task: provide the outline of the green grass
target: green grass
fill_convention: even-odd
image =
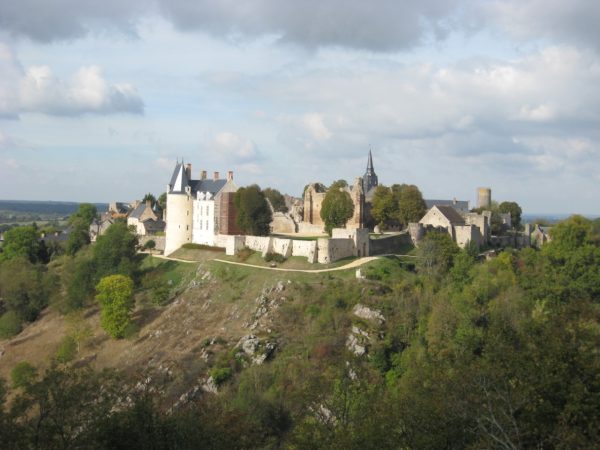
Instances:
[[[358,258],[355,257],[347,257],[330,264],[309,263],[306,257],[298,256],[292,256],[282,263],[276,263],[277,268],[308,270],[316,270],[339,267],[347,264]],[[247,264],[263,267],[271,267],[271,263],[266,261],[259,252],[253,252],[249,257],[242,261],[236,256],[220,255],[219,259],[235,262],[241,262]]]

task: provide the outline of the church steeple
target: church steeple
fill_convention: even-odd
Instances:
[[[366,195],[370,190],[378,185],[378,178],[374,171],[371,148],[368,155],[368,161],[366,171],[363,177],[363,190]]]

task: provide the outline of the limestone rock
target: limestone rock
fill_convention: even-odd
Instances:
[[[201,389],[205,392],[214,393],[214,394],[218,393],[218,388],[212,376],[211,376],[202,384]]]
[[[385,318],[382,313],[378,310],[372,309],[368,307],[361,304],[356,304],[352,311],[354,315],[363,319],[370,320],[375,320],[382,324],[385,322]]]

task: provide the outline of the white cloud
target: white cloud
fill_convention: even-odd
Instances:
[[[67,82],[55,76],[51,68],[47,66],[33,66],[23,69],[12,51],[7,45],[0,43],[0,113],[0,117],[17,117],[21,114],[29,112],[56,115],[74,116],[88,113],[95,114],[129,113],[138,114],[143,113],[144,105],[135,87],[130,84],[111,84],[104,77],[99,66],[82,66]]]
[[[232,132],[225,131],[215,134],[209,144],[209,151],[214,152],[227,161],[241,164],[254,162],[262,158],[259,150],[255,143]]]

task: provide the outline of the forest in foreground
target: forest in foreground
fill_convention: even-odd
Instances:
[[[205,448],[446,449],[450,448],[551,449],[599,448],[600,432],[600,224],[575,215],[552,228],[552,241],[540,249],[506,250],[490,261],[478,261],[473,251],[457,249],[447,236],[432,234],[418,250],[417,264],[394,258],[376,260],[365,268],[366,280],[355,279],[353,271],[318,274],[288,274],[230,266],[207,259],[194,264],[163,262],[137,254],[135,237],[120,223],[94,244],[75,243],[66,251],[13,246],[0,257],[1,341],[0,371],[5,379],[0,386],[0,448],[33,448],[196,449]],[[104,279],[117,276],[131,280],[124,321],[116,332],[106,324]],[[23,349],[45,345],[42,324],[61,337],[46,354],[34,356]]]

